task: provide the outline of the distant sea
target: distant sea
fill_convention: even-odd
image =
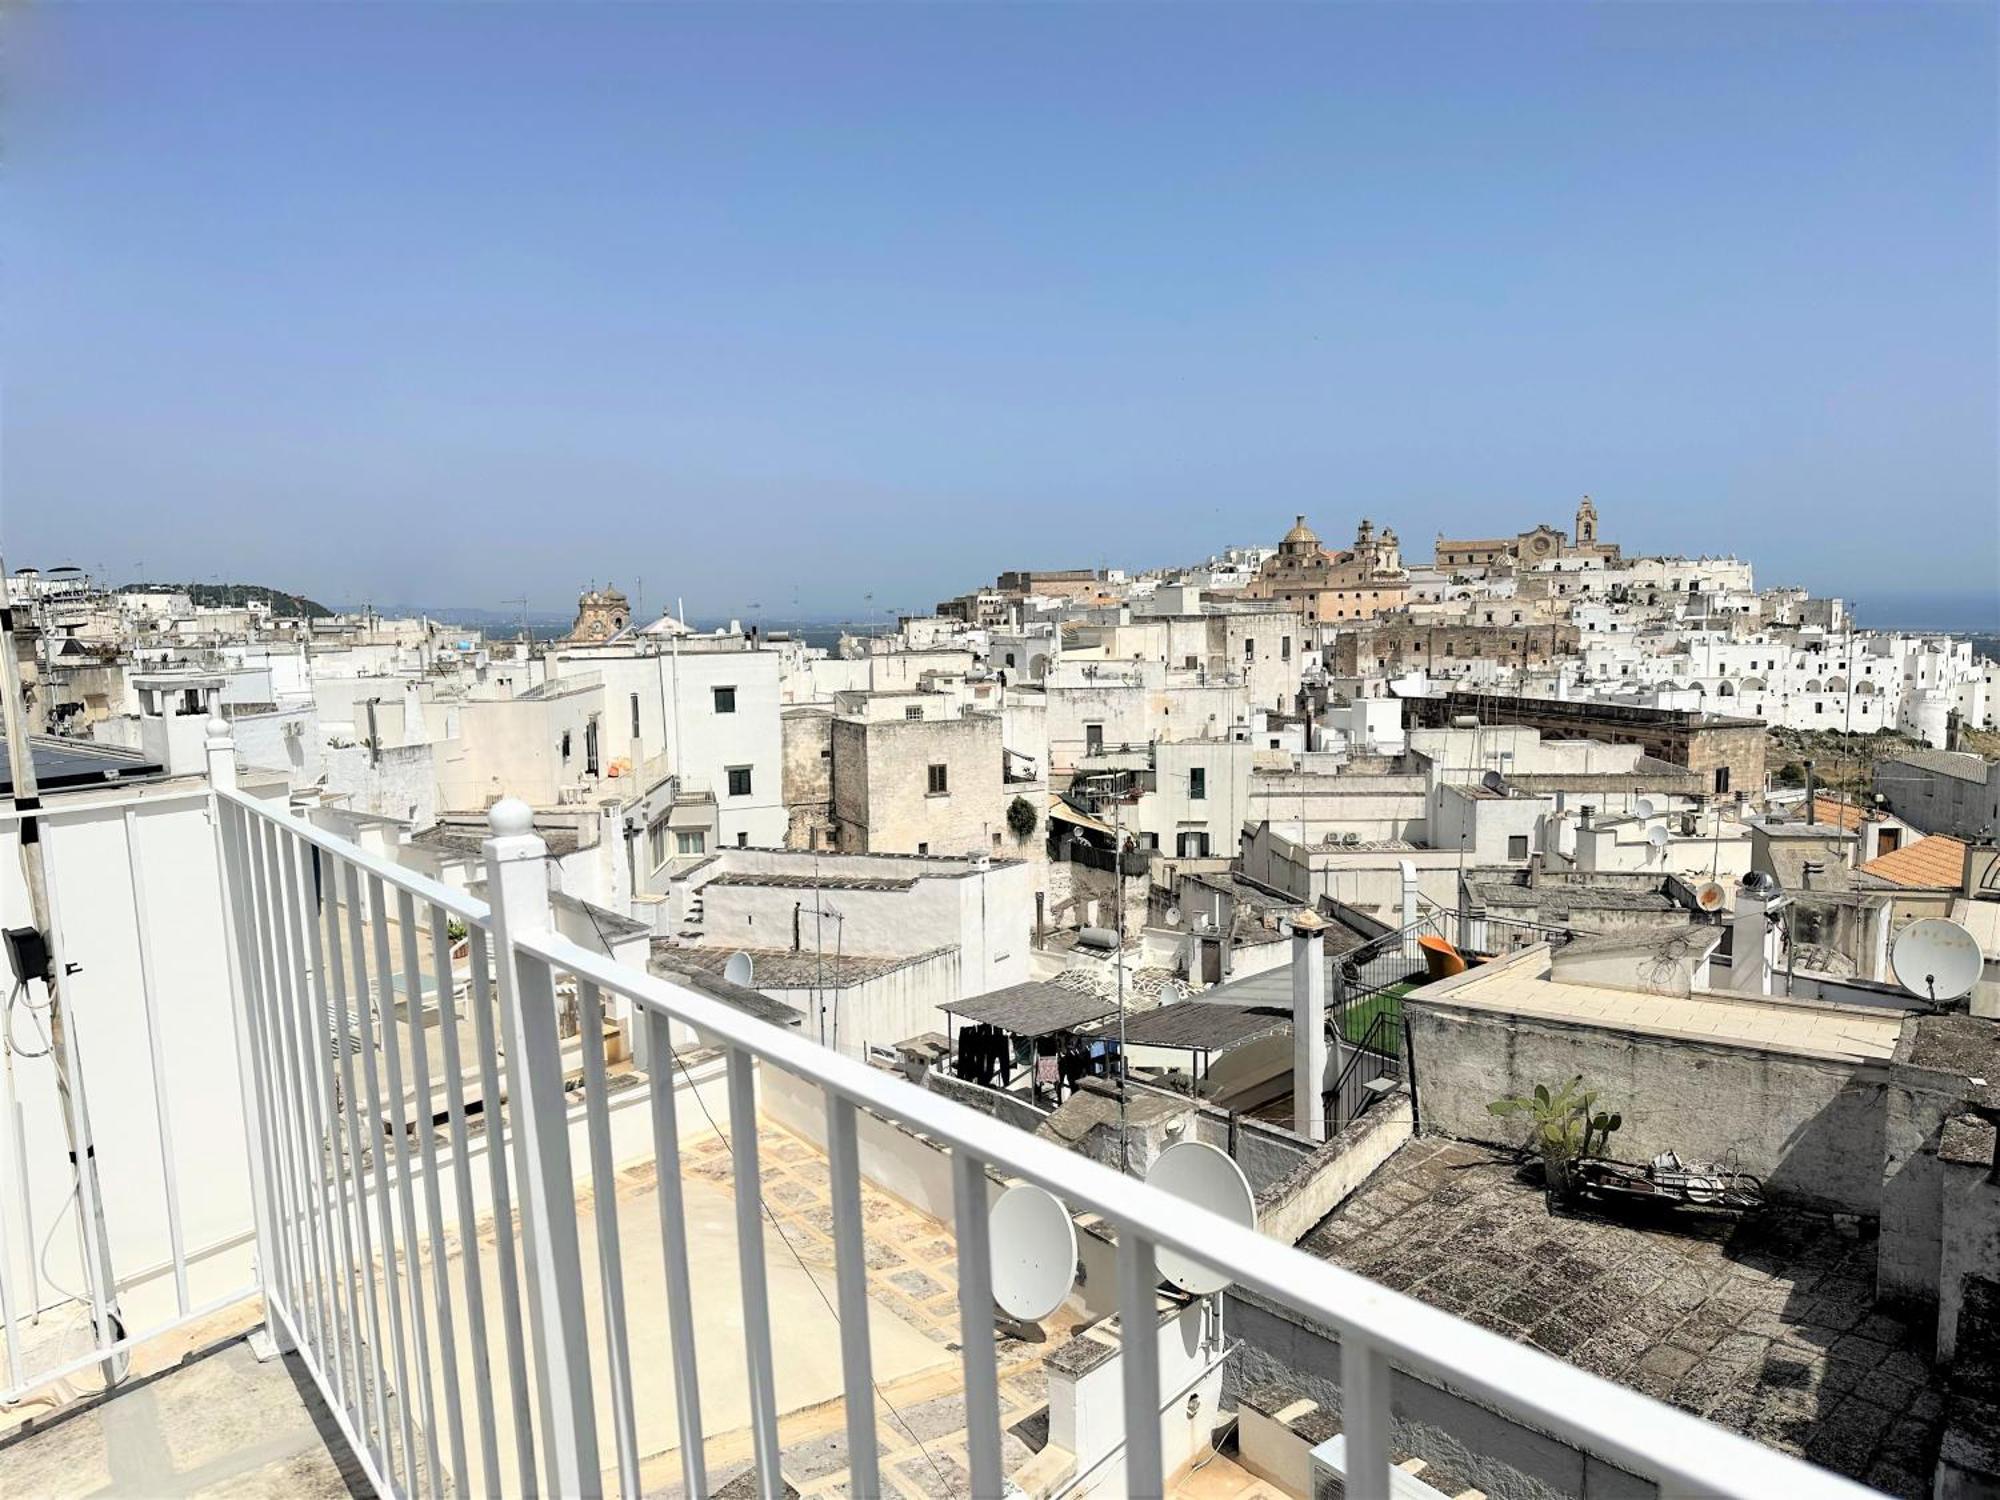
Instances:
[[[1861,628],[1915,631],[1944,631],[1958,634],[2000,636],[2000,581],[1992,589],[1959,591],[1922,590],[1872,591],[1856,596],[1845,596]]]

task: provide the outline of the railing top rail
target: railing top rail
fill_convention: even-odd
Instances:
[[[472,926],[490,927],[490,905],[422,874],[372,854],[352,842],[313,824],[309,819],[291,815],[289,806],[231,788],[216,788],[217,796],[252,814],[271,821],[322,850],[355,866],[361,872],[379,877],[389,886],[435,905]]]
[[[1345,1334],[1364,1338],[1397,1365],[1521,1416],[1599,1456],[1693,1493],[1861,1498],[1873,1492],[1397,1293],[936,1094],[923,1090],[668,980],[618,964],[548,930],[519,935],[518,949],[807,1080],[861,1107],[896,1120],[1121,1223],[1140,1225],[1147,1238],[1225,1272],[1243,1286]]]

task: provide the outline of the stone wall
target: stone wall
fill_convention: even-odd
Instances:
[[[1688,1161],[1734,1161],[1763,1179],[1770,1195],[1819,1208],[1874,1216],[1881,1211],[1886,1067],[1677,1036],[1665,1037],[1559,1020],[1497,1013],[1411,996],[1403,1001],[1414,1060],[1418,1106],[1425,1132],[1507,1147],[1519,1146],[1526,1133],[1518,1123],[1488,1113],[1490,1100],[1531,1093],[1537,1084],[1557,1085],[1580,1073],[1600,1093],[1602,1106],[1623,1113],[1623,1127],[1610,1143],[1613,1156],[1639,1162],[1670,1149]]]

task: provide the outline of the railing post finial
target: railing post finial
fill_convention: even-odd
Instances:
[[[237,773],[232,732],[229,723],[218,714],[209,718],[206,724],[205,750],[207,775],[212,788],[233,789],[237,786]]]

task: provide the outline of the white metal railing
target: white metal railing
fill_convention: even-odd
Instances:
[[[776,1068],[818,1087],[825,1101],[850,1493],[879,1494],[857,1125],[862,1110],[922,1132],[951,1153],[969,1483],[980,1498],[1004,1493],[987,1211],[987,1168],[1045,1186],[1116,1229],[1121,1321],[1153,1326],[1159,1247],[1210,1265],[1339,1338],[1350,1495],[1388,1495],[1391,1369],[1437,1383],[1684,1495],[1858,1497],[1862,1488],[1424,1305],[704,995],[593,954],[550,926],[544,849],[521,803],[497,805],[485,851],[491,907],[388,863],[234,788],[217,768],[217,828],[228,882],[260,1192],[264,1279],[274,1331],[304,1359],[370,1479],[382,1493],[639,1494],[641,1461],[612,1168],[604,1039],[607,996],[623,998],[655,1074],[649,1103],[682,1476],[689,1495],[708,1494],[700,1384],[719,1372],[697,1367],[693,1288],[679,1174],[678,1130],[668,1074],[675,1036],[690,1028],[726,1059],[742,1321],[741,1350],[759,1492],[778,1495],[779,1420],[764,1255],[754,1069]],[[1162,1494],[1161,1373],[1154,1339],[1122,1343],[1124,1492]],[[470,1237],[479,1198],[492,1204],[498,1306],[490,1308],[468,1252],[453,1286],[447,1234]],[[586,1164],[574,1162],[558,986],[577,1000]],[[422,1003],[427,961],[439,1008],[439,1057],[430,1057],[422,1025],[400,1022]],[[413,1134],[407,1102],[431,1100],[441,1084],[448,1151],[428,1117]],[[451,983],[449,926],[463,923],[471,966],[466,984]],[[594,1250],[580,1246],[577,1183],[593,1178]],[[469,1149],[473,1088],[488,1150]],[[609,1409],[610,1452],[599,1451],[599,1408]]]

